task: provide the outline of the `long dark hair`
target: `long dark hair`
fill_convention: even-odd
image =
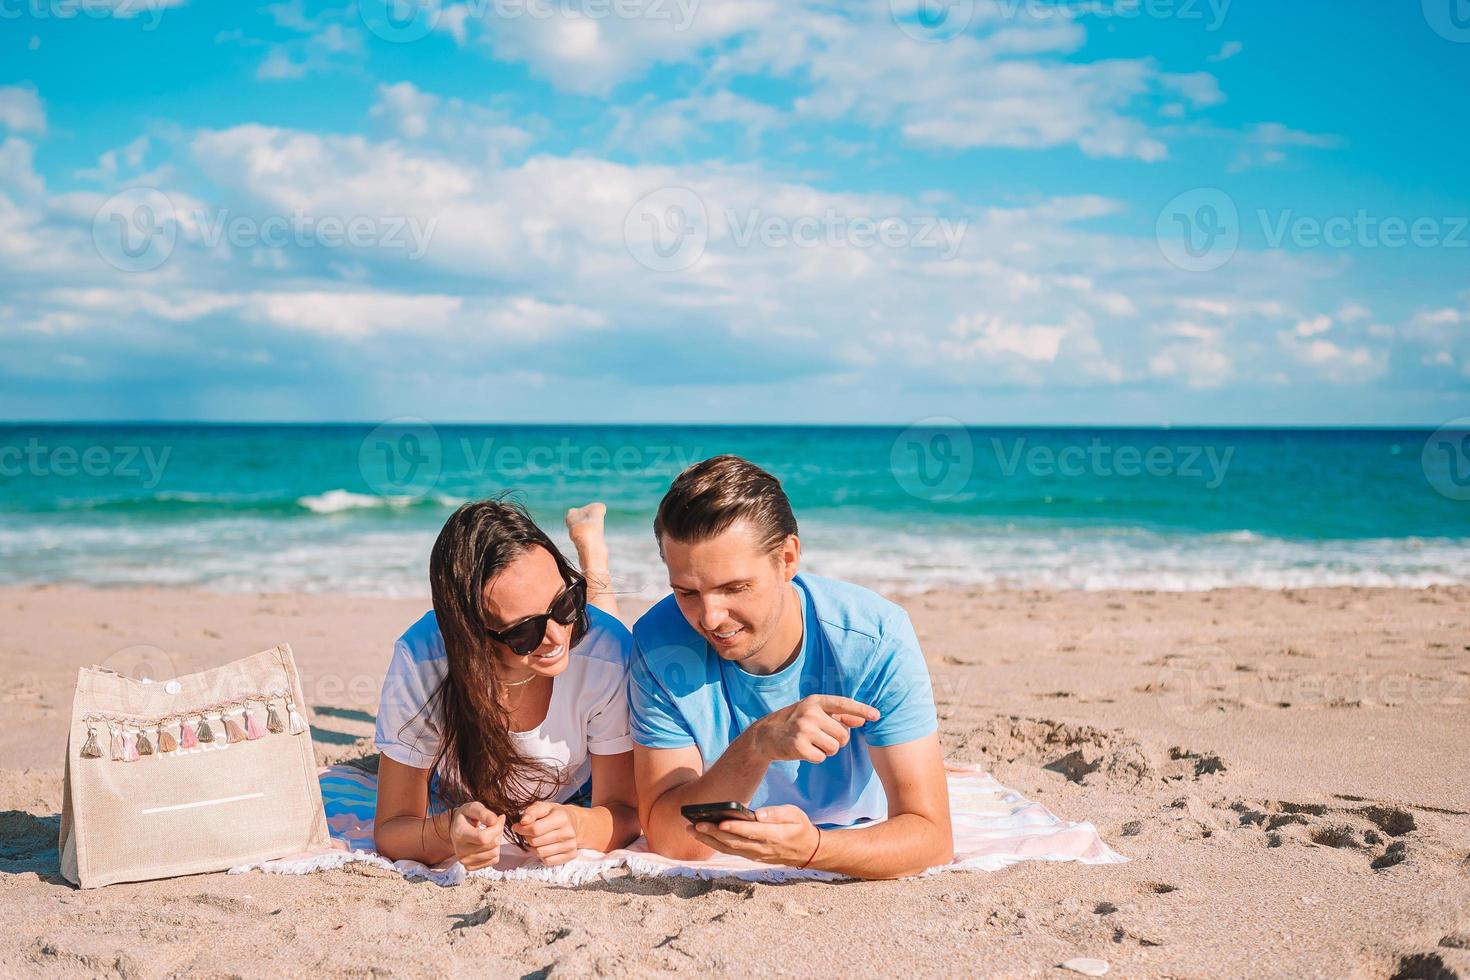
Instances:
[[[453,805],[476,800],[513,822],[532,803],[553,791],[558,773],[543,762],[523,755],[511,733],[509,712],[501,705],[496,642],[488,636],[483,597],[485,584],[513,561],[538,546],[551,554],[564,580],[570,582],[577,573],[520,503],[492,498],[462,505],[446,522],[433,547],[429,566],[433,606],[447,656],[449,671],[425,709],[437,713],[444,737],[431,769],[439,774],[441,796]],[[575,646],[588,629],[585,605],[573,624],[570,645]]]

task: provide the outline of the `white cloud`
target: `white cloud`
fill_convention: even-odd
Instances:
[[[208,249],[191,211],[218,207],[165,184],[183,220],[179,244],[163,267],[152,273],[120,273],[101,262],[89,239],[90,221],[105,195],[46,195],[32,180],[32,202],[0,193],[0,253],[18,252],[0,279],[27,335],[116,346],[221,343],[243,361],[263,350],[274,367],[291,362],[302,345],[333,343],[365,371],[425,370],[444,346],[464,353],[456,371],[493,370],[496,352],[553,338],[576,337],[534,370],[553,380],[621,375],[647,382],[755,381],[776,371],[843,374],[854,385],[876,378],[904,390],[1063,389],[1121,384],[1208,390],[1235,381],[1258,383],[1282,368],[1328,383],[1353,384],[1381,373],[1389,346],[1350,335],[1370,325],[1354,315],[1339,321],[1328,344],[1315,310],[1344,308],[1332,278],[1342,272],[1323,258],[1240,253],[1229,267],[1207,278],[1182,277],[1164,261],[1151,238],[1098,230],[1123,204],[1097,195],[967,204],[945,195],[838,193],[751,166],[708,162],[676,166],[628,165],[585,155],[490,162],[458,156],[440,126],[493,122],[467,107],[402,84],[382,90],[377,120],[396,134],[384,141],[251,125],[196,133],[188,148],[204,182],[241,215],[400,216],[437,225],[421,260],[372,249]],[[689,188],[707,210],[709,235],[701,257],[683,272],[657,273],[636,263],[623,236],[633,203],[664,186]],[[863,246],[842,238],[799,246],[740,236],[756,217],[784,225],[828,214],[838,219],[943,219],[961,231],[950,258],[939,248]],[[1437,334],[1397,339],[1392,347],[1414,344],[1412,362],[1458,348]],[[1429,309],[1423,330],[1452,331],[1460,312]],[[34,174],[28,158],[13,150],[19,174]]]
[[[515,7],[519,14],[507,17],[493,4],[463,4],[446,7],[441,24],[458,38],[470,36],[481,39],[499,59],[528,63],[533,72],[564,91],[606,96],[618,84],[642,76],[652,65],[690,63],[714,45],[758,28],[770,29],[782,21],[801,17],[803,12],[769,0],[647,0],[599,6],[606,16],[593,16],[569,4],[529,2]],[[633,16],[617,16],[618,10],[632,10]]]
[[[1068,336],[1069,328],[1064,326],[1019,324],[1005,322],[994,316],[979,315],[959,318],[949,326],[951,336],[940,343],[939,349],[945,356],[966,359],[977,357],[988,360],[1014,356],[1026,361],[1051,363],[1056,360],[1063,341]]]
[[[1231,170],[1238,171],[1254,167],[1272,166],[1287,161],[1286,148],[1334,149],[1343,146],[1342,138],[1334,135],[1312,133],[1292,129],[1280,123],[1270,122],[1257,124],[1249,129],[1239,137],[1241,141],[1235,158],[1230,165]]]
[[[895,125],[910,144],[957,149],[990,146],[1032,149],[1073,145],[1094,157],[1132,157],[1152,162],[1168,156],[1166,144],[1136,113],[1159,97],[1177,97],[1196,107],[1212,105],[1222,98],[1213,76],[1163,73],[1147,59],[1072,63],[1042,57],[1067,55],[1080,47],[1086,36],[1079,25],[1059,20],[1039,28],[1012,26],[983,39],[962,35],[942,45],[894,44],[890,25],[862,22],[833,29],[807,53],[812,92],[796,103],[799,114],[824,119],[853,119],[874,126]]]
[[[1365,345],[1345,347],[1326,339],[1305,339],[1295,331],[1278,333],[1278,339],[1283,350],[1301,364],[1311,369],[1316,376],[1337,383],[1359,383],[1379,377],[1388,369],[1387,351],[1374,349]]]
[[[1149,370],[1156,376],[1166,378],[1182,378],[1189,387],[1195,389],[1211,389],[1220,387],[1231,378],[1234,366],[1230,357],[1220,349],[1208,345],[1190,344],[1167,345],[1149,359]]]
[[[43,104],[37,91],[29,86],[15,85],[11,86],[0,86],[0,125],[16,133],[42,133],[46,128],[46,116]]]
[[[607,140],[611,146],[641,152],[653,148],[684,148],[686,144],[709,132],[713,127],[725,125],[738,127],[748,145],[756,145],[765,131],[785,126],[788,117],[775,107],[722,90],[668,101],[659,101],[650,96],[630,107],[615,107],[611,112],[615,124]]]
[[[377,90],[378,99],[370,111],[371,117],[382,122],[401,138],[412,141],[429,141],[441,148],[459,155],[475,157],[492,165],[499,165],[504,155],[519,155],[531,145],[533,138],[527,130],[510,122],[509,114],[468,103],[458,98],[445,98],[422,90],[410,82],[380,85]]]
[[[1320,315],[1315,317],[1299,321],[1295,327],[1295,334],[1299,337],[1306,338],[1329,331],[1332,327],[1333,321],[1329,316]]]
[[[1230,40],[1223,43],[1219,51],[1214,55],[1210,56],[1207,60],[1213,63],[1217,63],[1226,61],[1239,55],[1244,49],[1243,43],[1237,40]]]
[[[847,120],[896,129],[911,145],[942,148],[1076,146],[1090,156],[1160,160],[1168,148],[1147,118],[1155,103],[1170,102],[1175,117],[1223,101],[1216,79],[1206,72],[1168,73],[1148,59],[1077,62],[1069,59],[1086,43],[1086,28],[1065,7],[1042,19],[1009,18],[985,4],[975,7],[976,30],[939,45],[916,43],[897,28],[883,6],[836,7],[818,0],[710,0],[635,4],[634,16],[588,17],[552,4],[526,4],[543,15],[502,16],[490,5],[454,4],[439,12],[439,25],[464,43],[484,43],[500,59],[527,63],[532,72],[563,91],[608,97],[619,84],[641,78],[657,65],[691,64],[702,76],[694,101],[620,106],[617,135],[645,132],[663,145],[681,145],[699,121],[776,124],[760,104],[719,93],[732,79],[756,75],[789,79],[798,88],[795,114],[808,119]]]

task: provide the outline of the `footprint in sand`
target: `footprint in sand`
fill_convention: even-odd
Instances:
[[[1278,847],[1290,840],[1326,848],[1372,851],[1384,844],[1384,837],[1403,837],[1418,828],[1413,814],[1401,808],[1385,804],[1346,808],[1317,803],[1298,803],[1286,801],[1261,801],[1255,803],[1239,800],[1229,804],[1227,808],[1237,814],[1240,828],[1257,828],[1264,833],[1264,842],[1268,848]],[[1408,855],[1407,844],[1400,839],[1391,842],[1370,861],[1372,870],[1383,870],[1403,863]],[[1366,802],[1357,797],[1346,797],[1351,801]]]

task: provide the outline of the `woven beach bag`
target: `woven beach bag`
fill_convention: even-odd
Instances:
[[[327,845],[328,837],[310,731],[302,711],[304,701],[291,649],[285,644],[215,669],[162,681],[138,680],[99,666],[79,670],[66,757],[59,849],[62,876],[83,888],[224,870],[232,866],[279,858]]]

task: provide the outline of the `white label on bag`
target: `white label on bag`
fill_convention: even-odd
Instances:
[[[265,795],[262,791],[252,794],[248,794],[224,798],[142,809],[141,814],[146,815],[192,808],[230,803],[253,799],[261,798]]]

